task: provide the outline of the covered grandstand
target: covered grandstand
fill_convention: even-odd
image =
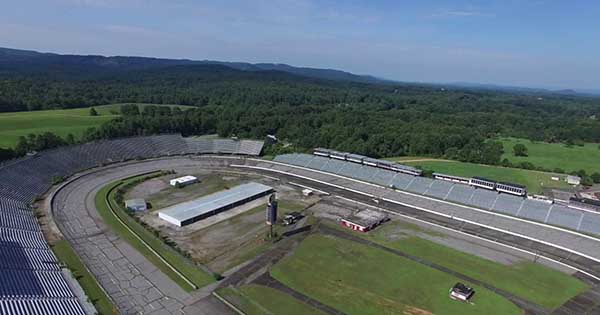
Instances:
[[[57,259],[49,247],[45,239],[32,210],[30,204],[49,189],[54,176],[67,177],[84,170],[112,163],[130,160],[152,158],[174,155],[213,154],[229,154],[247,156],[258,156],[262,150],[263,142],[250,140],[187,138],[172,134],[97,141],[84,144],[58,148],[40,152],[34,155],[10,161],[0,165],[0,247],[0,314],[72,314],[77,315],[85,313],[63,275]]]
[[[287,154],[277,156],[273,161],[299,166],[330,173],[401,190],[416,194],[460,204],[519,217],[529,220],[541,222],[585,233],[600,234],[600,213],[596,212],[573,209],[559,204],[551,204],[542,201],[526,199],[518,196],[498,193],[494,191],[479,189],[461,183],[413,176],[370,166],[318,156],[305,154]]]

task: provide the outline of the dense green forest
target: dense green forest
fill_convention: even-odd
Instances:
[[[403,84],[371,84],[314,79],[276,71],[241,71],[218,65],[187,65],[127,71],[92,71],[74,67],[58,68],[54,71],[25,72],[19,71],[0,71],[0,111],[16,111],[93,106],[101,104],[130,102],[191,105],[198,108],[188,110],[148,107],[141,112],[135,107],[124,107],[122,117],[87,132],[82,139],[23,139],[14,153],[18,155],[31,148],[41,149],[54,145],[79,141],[144,134],[175,132],[190,135],[217,133],[221,135],[263,139],[266,134],[274,134],[297,150],[304,150],[317,146],[322,146],[374,156],[426,155],[489,164],[501,164],[502,145],[488,139],[501,135],[545,141],[600,142],[600,99],[552,95],[520,95],[501,92],[443,89],[438,87]]]

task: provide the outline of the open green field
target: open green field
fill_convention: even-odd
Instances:
[[[448,296],[449,289],[459,280],[447,274],[379,249],[348,241],[320,235],[311,235],[302,242],[292,255],[281,260],[272,270],[271,274],[277,279],[290,287],[341,311],[349,315],[412,314],[454,314],[458,315],[481,314],[500,314],[505,315],[522,314],[522,310],[504,298],[483,288],[474,287],[477,292],[471,304],[451,300]]]
[[[40,134],[46,132],[52,132],[64,138],[70,133],[77,137],[81,135],[88,128],[98,126],[119,116],[111,114],[109,110],[105,110],[100,107],[96,108],[100,116],[89,116],[89,108],[58,110],[52,110],[25,112],[7,113],[0,113],[0,147],[14,147],[20,136],[26,136],[29,134]]]
[[[447,247],[428,240],[408,235],[399,239],[396,232],[396,221],[392,221],[366,234],[352,233],[380,244],[433,262],[481,281],[492,284],[496,287],[512,293],[524,299],[551,309],[558,307],[574,296],[588,289],[586,284],[575,278],[542,265],[530,262],[520,262],[513,265],[505,265]],[[388,235],[396,235],[392,238]]]
[[[219,293],[231,303],[235,305],[248,315],[271,315],[275,314],[296,315],[324,315],[326,314],[275,289],[259,285],[245,285],[238,288],[227,287],[219,290]]]
[[[550,169],[560,168],[568,172],[577,171],[583,169],[589,174],[596,172],[600,172],[600,144],[594,143],[587,143],[583,146],[578,146],[574,145],[569,147],[564,144],[554,143],[534,142],[529,140],[513,138],[501,138],[497,140],[502,141],[504,148],[504,154],[501,159],[506,158],[513,163],[525,162],[529,162],[535,165]],[[513,146],[518,143],[524,144],[528,150],[528,157],[518,157],[513,155]]]
[[[109,226],[121,237],[134,247],[158,268],[184,289],[191,292],[194,288],[160,259],[126,228],[118,219],[120,219],[132,230],[138,235],[155,251],[196,286],[201,287],[215,281],[213,276],[191,263],[179,253],[170,248],[160,239],[150,232],[128,215],[125,212],[121,205],[117,205],[114,199],[115,188],[135,180],[140,177],[133,177],[122,181],[118,181],[102,188],[95,197],[95,204],[105,223]],[[110,206],[115,210],[116,216],[112,213],[107,201],[110,200]]]
[[[52,249],[59,261],[67,266],[79,283],[90,300],[94,305],[99,314],[100,315],[110,315],[117,314],[117,311],[109,298],[102,289],[93,276],[88,271],[68,242],[65,240],[60,240],[52,245]]]
[[[121,104],[113,104],[109,105],[97,106],[95,108],[100,116],[89,116],[90,108],[67,109],[61,110],[48,110],[40,111],[20,112],[0,113],[0,148],[14,147],[20,136],[26,136],[29,134],[40,134],[46,132],[52,132],[64,138],[67,134],[72,134],[77,138],[87,129],[91,127],[96,127],[119,116],[119,109]],[[152,104],[138,104],[141,108]],[[176,106],[182,108],[189,108],[189,106]],[[160,105],[174,107],[176,105]]]
[[[478,176],[500,181],[515,183],[527,186],[529,193],[541,193],[544,188],[559,188],[568,189],[570,186],[563,181],[552,181],[551,176],[559,176],[562,180],[565,175],[536,171],[513,168],[509,168],[496,166],[492,166],[454,161],[442,160],[426,159],[421,161],[404,162],[404,164],[415,166],[419,166],[425,169],[456,176],[469,177]]]

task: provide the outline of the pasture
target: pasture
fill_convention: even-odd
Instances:
[[[504,152],[502,159],[506,158],[513,163],[529,162],[535,165],[550,169],[560,168],[568,172],[577,171],[583,169],[589,174],[596,172],[600,172],[600,144],[596,143],[586,143],[582,146],[573,145],[569,146],[559,143],[547,143],[515,138],[501,138],[497,140],[502,141],[504,148]],[[518,143],[524,144],[528,150],[528,156],[524,157],[513,155],[513,146]]]
[[[0,113],[0,148],[13,148],[17,143],[20,136],[26,136],[29,134],[40,134],[46,132],[51,132],[65,138],[68,134],[72,134],[77,138],[81,136],[89,127],[98,127],[103,123],[119,117],[119,108],[121,104],[112,104],[94,107],[99,115],[97,116],[90,116],[90,108],[85,108],[54,110]],[[165,106],[185,108],[190,106],[160,105]],[[151,104],[138,104],[141,110],[144,106],[153,105]]]

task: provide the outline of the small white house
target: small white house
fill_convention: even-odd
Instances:
[[[581,182],[581,177],[572,175],[568,175],[566,180],[568,184],[573,185],[579,185]]]
[[[552,175],[551,180],[555,181],[559,181],[561,179],[557,176],[553,176]]]
[[[189,185],[198,182],[198,180],[196,177],[187,175],[189,176],[185,176],[177,178],[170,180],[170,185],[174,187],[181,187]]]

